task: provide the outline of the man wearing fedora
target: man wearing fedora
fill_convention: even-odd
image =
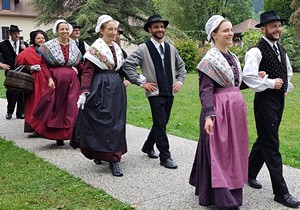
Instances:
[[[90,47],[86,42],[79,38],[81,33],[80,29],[83,28],[75,23],[77,22],[72,21],[74,22],[70,22],[69,24],[73,26],[73,30],[71,34],[70,33],[70,38],[75,41],[78,47],[82,54],[83,57],[85,53]]]
[[[171,158],[171,154],[169,150],[169,144],[166,130],[166,126],[168,122],[175,94],[180,90],[186,74],[185,64],[184,63],[175,47],[164,41],[165,29],[170,22],[162,19],[160,15],[152,15],[147,20],[144,26],[144,30],[153,36],[147,41],[139,46],[124,62],[123,67],[127,79],[132,83],[144,88],[149,101],[152,114],[153,125],[147,139],[141,150],[151,158],[158,158],[158,157],[154,150],[154,145],[155,143],[158,150],[159,150],[160,164],[166,168],[175,169],[177,168],[177,164]],[[142,71],[142,75],[139,75],[136,71],[136,66],[140,66]]]
[[[8,40],[4,40],[4,41],[0,43],[0,53],[2,54],[4,63],[5,74],[6,76],[7,71],[11,69],[15,69],[15,60],[16,56],[20,53],[27,47],[28,47],[28,44],[22,40],[20,40],[20,34],[21,30],[15,25],[10,25],[9,31],[10,39]],[[16,103],[17,105],[16,117],[20,119],[24,119],[24,96],[22,92],[21,92],[9,90],[6,91],[7,103],[8,101],[6,119],[11,119],[15,108]]]
[[[255,91],[254,106],[254,112],[258,137],[252,148],[249,158],[249,163],[248,182],[249,186],[258,189],[262,188],[262,184],[255,179],[265,162],[270,174],[275,201],[289,207],[296,208],[300,205],[300,201],[290,195],[285,181],[283,175],[282,159],[279,149],[279,137],[278,132],[283,113],[285,96],[287,96],[287,92],[293,91],[293,86],[290,82],[292,75],[292,68],[286,52],[282,46],[277,42],[281,36],[282,29],[282,25],[285,20],[280,18],[275,11],[268,11],[260,14],[260,23],[255,26],[260,28],[263,34],[262,39],[252,48],[245,54],[245,64],[243,72],[243,80],[249,87]],[[265,71],[265,75],[262,79],[258,75],[258,71]]]

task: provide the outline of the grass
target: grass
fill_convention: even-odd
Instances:
[[[20,209],[24,210],[57,209],[73,209],[82,210],[95,209],[99,210],[120,209],[127,210],[131,209],[129,205],[124,204],[108,195],[104,191],[96,189],[88,185],[79,179],[72,176],[49,163],[24,150],[13,145],[13,143],[9,141],[0,140],[0,184],[1,188],[0,193],[0,209]]]

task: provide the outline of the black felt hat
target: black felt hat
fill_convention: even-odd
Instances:
[[[20,32],[23,31],[19,29],[17,25],[10,25],[10,27],[8,31],[11,32]]]
[[[156,14],[155,14],[151,16],[147,19],[147,21],[144,26],[144,30],[147,32],[149,32],[148,29],[154,21],[155,22],[163,22],[164,26],[164,28],[168,28],[167,27],[169,23],[169,21],[165,20],[162,19],[160,15]]]
[[[260,28],[260,27],[265,25],[271,22],[275,21],[279,21],[283,22],[288,20],[284,19],[282,19],[277,15],[275,11],[269,11],[262,13],[260,16],[260,23],[255,26],[255,27]]]
[[[77,25],[75,21],[71,21],[73,22],[69,22],[70,26],[71,24],[73,28],[80,28],[78,29],[83,28],[81,26]]]

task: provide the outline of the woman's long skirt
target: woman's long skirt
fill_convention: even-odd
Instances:
[[[25,111],[24,132],[28,132],[32,133],[34,131],[33,130],[30,125],[31,119],[32,119],[32,115],[34,110],[38,104],[41,98],[43,93],[47,87],[47,85],[44,74],[42,71],[37,71],[39,72],[33,72],[32,75],[35,79],[34,80],[34,85],[33,92],[29,94],[25,94]]]
[[[77,103],[79,96],[79,87],[80,89],[79,81],[75,72],[71,67],[54,67],[56,68],[51,68],[52,76],[55,84],[55,88],[48,88],[43,94],[38,104],[33,113],[30,125],[36,133],[43,137],[48,139],[59,140],[67,140],[71,139],[76,118],[78,112]]]
[[[205,120],[202,113],[200,119],[200,136],[193,166],[189,181],[191,185],[195,186],[195,193],[198,197],[200,205],[207,206],[214,205],[218,208],[228,208],[242,206],[242,189],[248,177],[248,153],[249,139],[247,125],[247,116],[245,103],[243,97],[238,88],[219,88],[214,94],[214,98],[216,117],[214,121],[214,132],[212,136],[207,135],[204,129]]]
[[[73,137],[70,144],[74,149],[80,148],[83,155],[89,159],[93,159],[102,160],[110,162],[120,162],[122,154],[126,153],[127,149],[125,133],[126,127],[126,90],[122,80],[118,73],[114,71],[99,71],[94,73],[93,80],[92,78],[90,93],[87,97],[84,109],[80,109],[77,118]]]

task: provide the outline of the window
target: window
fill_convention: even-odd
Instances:
[[[2,40],[9,39],[9,31],[8,33],[9,27],[2,27]]]
[[[2,10],[11,10],[11,5],[10,0],[2,0]]]

